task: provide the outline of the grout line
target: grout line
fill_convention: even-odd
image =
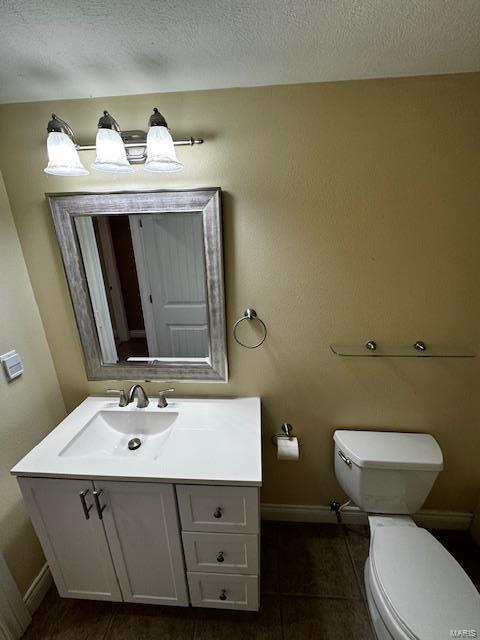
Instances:
[[[283,618],[283,604],[281,595],[279,591],[280,577],[279,550],[279,527],[275,524],[270,532],[271,539],[271,543],[273,547],[273,558],[274,586],[275,592],[271,593],[267,591],[260,593],[260,604],[263,597],[273,595],[278,602],[280,619],[280,624],[281,640],[285,640],[285,634]],[[264,552],[261,546],[261,557]]]
[[[113,624],[113,621],[115,617],[115,611],[112,611],[111,616],[101,640],[107,640],[107,638],[110,632],[111,628]]]
[[[353,553],[351,549],[348,537],[345,533],[345,528],[344,530],[344,534],[348,551],[353,567],[355,575],[357,579],[357,583],[359,587],[366,616],[367,616],[369,627],[372,634],[372,639],[377,637],[372,618],[369,609],[364,585],[359,576],[357,570],[353,557]]]
[[[277,593],[281,592],[280,591],[280,573],[279,550],[279,528],[275,526],[274,531],[274,566],[275,578],[274,582]]]
[[[283,610],[283,599],[281,596],[279,599],[280,618],[280,622],[281,636],[282,640],[285,640],[285,631],[284,627]]]
[[[300,593],[278,592],[263,592],[262,596],[268,597],[291,598],[320,599],[319,600],[325,599],[328,600],[348,600],[363,601],[363,596],[346,596],[340,595],[318,594]]]
[[[355,576],[358,588],[360,592],[361,598],[365,603],[366,599],[366,595],[363,588],[363,584],[358,573],[355,562],[354,563],[353,553],[351,549],[348,537],[345,532],[345,526],[347,525],[342,525],[342,529],[347,549],[348,554],[353,568],[353,572]]]

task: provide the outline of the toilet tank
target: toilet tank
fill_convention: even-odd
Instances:
[[[338,430],[334,432],[335,452],[335,472],[337,479],[347,495],[356,505],[366,512],[390,514],[411,514],[417,512],[423,505],[439,473],[443,468],[443,458],[441,449],[433,437],[425,434],[347,430]]]

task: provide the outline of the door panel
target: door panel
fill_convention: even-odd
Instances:
[[[174,490],[172,485],[156,483],[108,481],[95,481],[96,490],[104,490],[100,498],[105,506],[103,520],[124,600],[128,602],[136,602],[181,605],[188,605],[187,590]]]
[[[132,216],[130,221],[144,314],[151,317],[146,324],[147,334],[154,332],[149,341],[149,356],[199,358],[205,358],[209,356],[204,247],[202,214],[193,212],[167,213]],[[153,344],[157,350],[152,352]]]
[[[30,516],[46,557],[55,582],[61,596],[75,598],[121,601],[121,595],[102,523],[93,504],[93,486],[90,480],[79,480],[43,478],[25,478],[19,477],[18,481],[27,504]],[[88,520],[85,516],[80,499],[80,492],[87,490],[86,505],[91,506]]]

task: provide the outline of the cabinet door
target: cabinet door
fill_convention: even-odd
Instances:
[[[186,581],[174,490],[173,485],[157,483],[110,481],[95,481],[95,486],[98,492],[102,491],[100,498],[104,510],[102,515],[105,529],[124,600],[130,602],[154,603],[172,605],[188,605]]]
[[[58,590],[62,597],[118,601],[122,599],[112,562],[103,526],[95,508],[92,494],[93,488],[91,481],[83,480],[19,477],[18,481],[26,502],[36,532],[42,546]],[[80,497],[80,492],[86,492],[85,499],[86,508],[90,509],[86,517]]]

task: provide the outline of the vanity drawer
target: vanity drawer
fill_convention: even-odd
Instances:
[[[259,610],[259,583],[258,576],[204,573],[195,573],[187,572],[191,601],[192,606],[219,608],[251,610]]]
[[[253,487],[212,486],[196,485],[177,485],[176,489],[181,520],[183,530],[190,531],[254,533],[259,533],[259,508],[258,489]]]
[[[183,532],[182,535],[187,571],[194,571],[239,574],[259,574],[258,563],[259,555],[258,550],[259,539],[257,535],[251,534],[205,533]]]

